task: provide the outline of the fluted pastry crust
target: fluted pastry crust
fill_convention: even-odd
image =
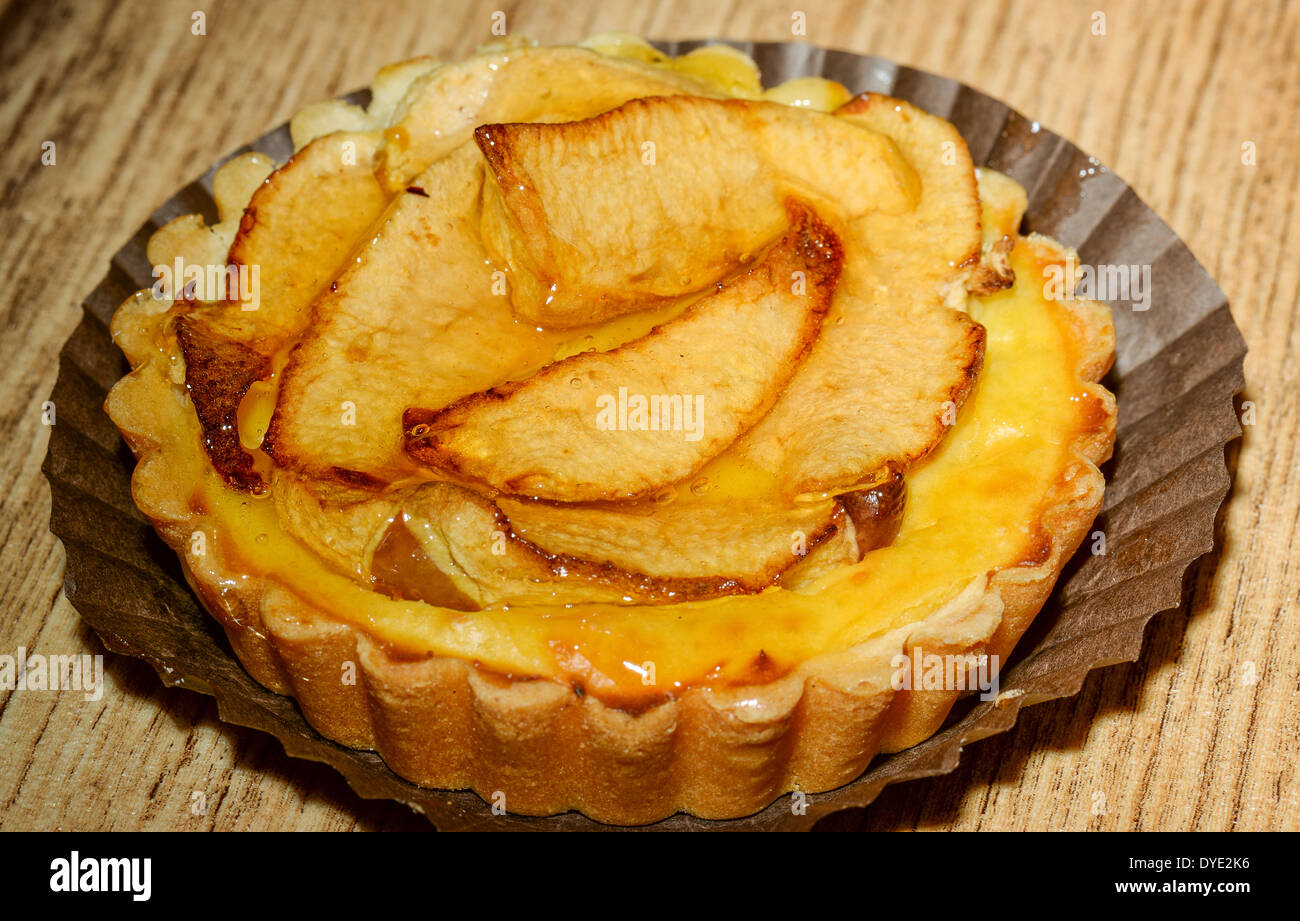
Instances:
[[[645,709],[621,708],[558,680],[498,674],[460,657],[399,651],[355,624],[343,622],[271,580],[250,575],[210,554],[200,572],[185,554],[193,534],[216,529],[210,510],[178,498],[159,452],[158,391],[135,371],[114,388],[108,407],[139,461],[132,483],[136,502],[180,556],[191,586],[223,626],[244,667],[265,686],[296,698],[307,720],[324,735],[345,745],[376,750],[396,773],[422,786],[474,790],[487,799],[501,791],[510,812],[540,816],[575,809],[601,822],[646,824],[681,810],[705,818],[731,818],[757,811],[788,790],[815,792],[836,788],[860,774],[876,754],[904,749],[935,733],[962,692],[893,688],[894,657],[920,649],[929,654],[1007,655],[1041,608],[1065,563],[1082,541],[1101,505],[1104,480],[1096,466],[1110,457],[1116,415],[1112,396],[1096,384],[1111,365],[1114,341],[1107,311],[1088,301],[1063,301],[1078,384],[1099,407],[1089,428],[1079,432],[1038,520],[1029,524],[1040,537],[1032,557],[973,580],[952,599],[923,617],[846,649],[811,657],[781,676],[730,687],[693,686]],[[1044,238],[1031,238],[1030,244],[1063,260],[1073,256]],[[339,681],[354,668],[356,682]]]

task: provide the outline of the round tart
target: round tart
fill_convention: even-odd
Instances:
[[[824,792],[854,779],[879,752],[900,751],[934,734],[977,671],[1008,656],[1099,511],[1114,433],[1115,401],[1098,383],[1113,359],[1110,311],[1092,300],[1052,300],[1050,280],[1076,256],[1048,238],[1018,233],[1026,193],[1008,177],[975,168],[955,127],[902,101],[806,79],[763,91],[752,60],[721,46],[670,59],[629,36],[599,36],[573,48],[504,43],[452,64],[417,58],[382,70],[366,108],[329,101],[293,118],[294,155],[283,165],[246,153],[216,172],[217,224],[180,217],[149,240],[158,284],[121,305],[112,332],[134,369],[113,388],[106,407],[138,458],[132,490],[252,676],[297,700],[311,725],[341,744],[376,750],[398,774],[426,787],[470,789],[512,812],[539,816],[575,809],[604,822],[646,824],[681,810],[707,819],[749,815],[787,791]],[[933,656],[956,663],[945,682],[907,681],[900,664]]]

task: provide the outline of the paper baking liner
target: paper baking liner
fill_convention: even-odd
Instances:
[[[830,793],[808,795],[806,812],[795,815],[788,795],[752,817],[722,823],[675,815],[648,828],[800,829],[837,810],[868,805],[889,783],[951,772],[965,744],[1008,729],[1024,705],[1076,694],[1090,669],[1138,658],[1146,624],[1154,614],[1180,606],[1187,567],[1213,548],[1216,516],[1230,486],[1224,446],[1241,433],[1233,398],[1242,388],[1245,345],[1224,295],[1178,237],[1122,181],[1075,146],[997,101],[960,83],[876,58],[796,43],[732,43],[754,56],[768,85],[803,75],[829,76],[855,92],[871,90],[897,96],[952,121],[963,133],[975,162],[1006,172],[1025,186],[1030,200],[1024,226],[1079,249],[1081,264],[1151,266],[1151,306],[1140,312],[1124,301],[1112,301],[1117,337],[1116,368],[1105,382],[1119,398],[1118,433],[1102,517],[1108,552],[1091,556],[1088,540],[1000,678],[1009,699],[962,708],[936,736],[900,754],[878,758],[858,780]],[[52,397],[58,412],[44,465],[52,496],[51,528],[67,548],[65,593],[111,652],[143,658],[166,683],[214,694],[222,720],[273,733],[290,755],[327,763],[342,773],[360,797],[398,799],[424,814],[440,829],[575,829],[604,827],[576,813],[550,818],[496,816],[476,794],[422,789],[396,776],[375,753],[352,750],[325,739],[306,724],[293,699],[270,692],[244,672],[219,627],[190,592],[176,558],[132,503],[129,484],[135,461],[102,408],[107,391],[128,369],[109,336],[109,319],[126,296],[153,283],[145,246],[153,231],[177,216],[198,212],[215,222],[212,180],[215,166],[160,207],[113,258],[109,272],[84,301],[84,318],[61,351],[59,376]],[[257,149],[281,162],[293,152],[288,127],[282,126],[235,153]],[[705,42],[668,42],[657,45],[671,55],[689,51]],[[346,98],[365,104],[365,90]]]

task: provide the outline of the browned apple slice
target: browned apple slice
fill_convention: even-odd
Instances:
[[[636,99],[592,119],[560,124],[519,123],[482,125],[474,134],[494,177],[485,194],[483,235],[490,251],[511,270],[511,299],[519,314],[544,326],[574,326],[642,309],[657,299],[703,289],[747,262],[786,225],[785,200],[794,194],[821,209],[824,201],[849,220],[873,212],[896,214],[910,210],[920,195],[915,173],[889,138],[832,116],[771,103],[678,96]]]
[[[349,253],[382,212],[386,199],[374,175],[378,133],[338,132],[314,140],[263,181],[251,196],[226,260],[234,273],[227,276],[225,301],[202,305],[189,303],[178,327],[178,341],[185,359],[187,385],[204,433],[205,445],[213,465],[233,486],[252,490],[262,485],[250,455],[241,445],[237,429],[237,408],[252,382],[270,376],[276,353],[307,324],[309,304],[340,268]]]
[[[204,448],[214,468],[228,484],[242,490],[257,490],[263,485],[262,478],[254,469],[253,457],[241,446],[238,431],[238,407],[251,385],[269,374],[271,362],[266,355],[209,328],[202,316],[180,316],[176,323],[177,340],[185,359],[185,384],[203,432]]]
[[[773,583],[780,574],[845,526],[847,518],[839,502],[831,499],[803,504],[757,503],[749,500],[729,499],[706,503],[672,502],[660,505],[650,501],[612,506],[576,506],[500,497],[497,502],[517,535],[545,551],[649,575],[659,580],[714,579],[722,589],[730,582],[731,591],[756,591]]]
[[[875,211],[844,225],[845,265],[823,333],[773,409],[728,450],[749,464],[776,472],[777,479],[794,494],[844,491],[888,467],[903,470],[933,449],[955,421],[957,410],[973,386],[983,360],[984,330],[965,311],[967,281],[981,254],[980,213],[973,167],[961,136],[952,125],[898,100],[870,94],[847,104],[837,116],[889,136],[915,167],[921,181],[921,198],[913,212],[896,216]]]
[[[499,497],[496,502],[510,522],[513,532],[543,550],[650,575],[657,579],[712,578],[731,581],[733,591],[753,591],[778,583],[799,586],[841,565],[857,562],[870,550],[889,544],[898,532],[905,504],[904,478],[895,471],[885,471],[878,483],[841,496],[792,503],[773,496],[713,495],[680,490],[669,502],[662,497],[638,502],[601,505],[577,505]]]
[[[379,140],[377,132],[338,132],[315,139],[272,174],[254,194],[245,211],[229,253],[229,264],[258,270],[259,289],[256,303],[240,300],[240,314],[256,325],[261,348],[274,350],[284,336],[299,333],[309,318],[308,306],[341,268],[346,258],[386,208],[388,197],[374,176]]]
[[[788,207],[792,227],[750,269],[648,335],[607,352],[585,352],[550,365],[531,378],[472,395],[439,410],[408,409],[404,419],[408,452],[421,464],[503,492],[567,502],[636,498],[688,477],[768,411],[818,335],[838,278],[843,254],[835,233],[810,210],[792,201]]]
[[[563,507],[554,512],[559,519],[569,512],[574,525],[567,533],[553,517],[544,528],[534,527],[535,517],[521,514],[523,525],[502,508],[474,492],[439,482],[420,489],[404,506],[403,523],[417,542],[424,559],[406,560],[403,573],[389,582],[436,604],[440,581],[434,571],[448,578],[455,589],[479,606],[567,601],[661,603],[761,590],[795,559],[788,519],[772,514],[738,534],[725,534],[718,527],[672,533],[661,524],[656,535],[652,518],[609,512],[625,542],[615,547],[591,540],[602,521],[601,511]],[[639,549],[632,528],[638,523],[649,527],[640,537],[659,541],[657,554],[643,543],[640,553],[621,553],[622,549]],[[813,510],[797,520],[822,525],[822,510]],[[747,557],[742,550],[727,548],[732,541],[763,552]],[[819,542],[834,534],[836,521],[815,536]],[[684,565],[681,549],[697,557]],[[511,507],[522,513],[520,502]],[[530,511],[544,515],[540,507]]]
[[[476,55],[463,61],[438,65],[419,77],[395,106],[393,122],[387,133],[380,174],[390,190],[397,193],[427,167],[469,139],[477,125],[504,120],[557,122],[586,118],[643,95],[683,93],[711,96],[710,86],[691,77],[638,62],[610,57],[577,47],[514,47]]]
[[[705,506],[653,507],[626,502],[621,509],[510,500],[495,503],[468,489],[446,483],[429,483],[376,495],[275,470],[272,491],[278,515],[287,530],[338,569],[391,595],[464,610],[505,604],[599,602],[656,604],[761,590],[777,582],[783,572],[799,562],[831,564],[858,557],[854,523],[839,503],[831,499],[801,506],[761,507],[730,500]]]
[[[506,298],[493,293],[493,275],[476,232],[476,205],[483,183],[482,157],[470,144],[434,164],[396,199],[345,270],[312,306],[315,320],[298,343],[286,368],[264,447],[280,464],[318,475],[371,484],[393,482],[418,471],[403,451],[402,412],[411,405],[445,405],[467,394],[488,388],[513,374],[530,373],[552,359],[557,342],[515,320]]]
[[[846,520],[838,522],[837,532],[780,574],[779,582],[782,587],[796,591],[814,590],[820,580],[845,566],[860,562],[870,551],[890,545],[899,533],[906,504],[906,484],[903,475],[897,470],[882,471],[880,481],[865,488],[842,494],[837,498]]]

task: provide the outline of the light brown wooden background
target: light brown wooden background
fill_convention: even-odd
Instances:
[[[1299,576],[1300,253],[1300,4],[1283,2],[1074,2],[910,0],[895,2],[712,0],[708,2],[287,2],[63,0],[0,4],[0,110],[3,222],[0,238],[0,653],[103,651],[59,592],[64,554],[47,530],[49,495],[39,470],[47,438],[40,407],[55,379],[57,350],[79,319],[78,300],[101,278],[110,255],[158,204],[224,153],[281,122],[307,103],[362,86],[388,61],[426,52],[456,58],[488,39],[491,11],[504,9],[510,30],[545,41],[572,41],[594,31],[620,29],[657,37],[789,40],[794,10],[806,12],[807,39],[944,73],[998,97],[1079,144],[1119,173],[1181,234],[1228,294],[1251,349],[1245,371],[1258,422],[1245,433],[1216,566],[1203,566],[1189,608],[1154,621],[1140,662],[1094,672],[1078,697],[1029,709],[1013,732],[970,747],[952,775],[890,788],[868,813],[837,817],[832,824],[883,829],[1259,829],[1300,827]],[[383,829],[428,827],[401,805],[360,801],[328,768],[289,759],[270,736],[221,724],[208,697],[162,687],[150,668],[132,659],[108,657],[104,699],[86,703],[79,694],[0,692],[0,827],[7,829]],[[191,35],[191,13],[206,11],[207,36]],[[57,165],[41,166],[41,144],[56,141]],[[207,797],[206,816],[190,814],[195,790]],[[1243,142],[1256,144],[1258,165],[1242,164]],[[1106,35],[1092,34],[1095,10],[1106,13]],[[1253,662],[1257,683],[1242,680]]]

